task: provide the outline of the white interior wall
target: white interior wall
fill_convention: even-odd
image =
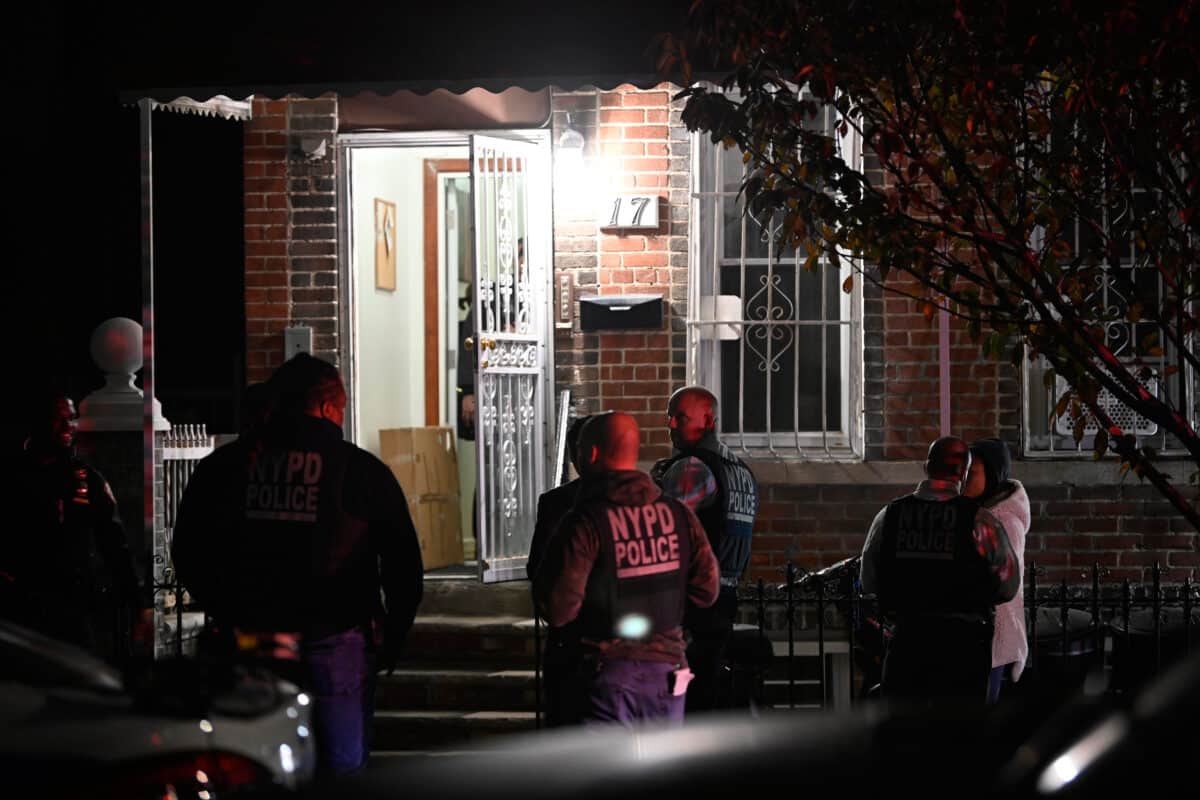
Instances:
[[[378,455],[380,428],[424,426],[425,417],[424,308],[423,284],[424,264],[423,160],[429,158],[467,158],[467,148],[442,147],[438,148],[357,148],[352,151],[351,182],[353,245],[351,271],[355,278],[356,378],[354,397],[357,408],[357,444]],[[380,198],[397,204],[396,290],[392,291],[375,288],[374,245],[374,198]]]

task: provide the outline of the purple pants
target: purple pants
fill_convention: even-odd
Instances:
[[[319,770],[340,775],[353,772],[364,766],[368,754],[373,721],[375,686],[375,656],[363,628],[355,628],[316,639],[306,639],[302,646],[304,660],[308,668],[309,688],[313,695]]]
[[[684,716],[685,696],[673,696],[671,689],[671,676],[677,667],[674,663],[620,659],[598,662],[593,675],[589,666],[584,666],[588,676],[584,681],[581,720],[585,725],[608,724],[617,723],[629,728],[642,721],[663,720],[681,726]],[[588,660],[585,665],[595,663]]]

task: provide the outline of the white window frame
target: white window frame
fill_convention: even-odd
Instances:
[[[741,254],[737,259],[724,258],[723,198],[737,198],[737,192],[723,192],[721,146],[712,144],[707,135],[696,133],[692,139],[688,313],[686,322],[688,382],[709,387],[721,402],[722,415],[730,405],[721,398],[720,346],[703,346],[722,337],[741,337],[749,326],[782,326],[792,331],[791,345],[802,326],[816,326],[822,328],[821,375],[813,377],[821,381],[821,430],[800,430],[795,425],[800,413],[798,399],[793,410],[793,430],[771,430],[769,409],[766,415],[767,432],[742,432],[746,398],[743,380],[738,405],[740,419],[721,422],[722,442],[751,456],[807,461],[861,461],[863,456],[863,308],[862,281],[855,276],[851,293],[840,292],[836,319],[830,316],[826,291],[821,293],[821,319],[809,320],[765,319],[774,309],[765,305],[763,316],[748,320],[745,305],[722,306],[703,290],[707,279],[716,294],[723,269],[736,264],[742,272],[742,297],[746,297],[746,268],[768,266],[767,289],[769,295],[775,261],[775,242],[769,241],[767,259],[746,259],[746,226],[755,224],[742,215]],[[827,376],[826,336],[832,328],[838,331],[842,361],[841,424],[837,430],[826,428],[827,413],[825,383]],[[843,158],[855,169],[862,170],[861,146],[853,125],[846,136],[837,136]],[[838,288],[854,273],[849,258],[842,258],[837,277]],[[706,169],[702,160],[712,159],[712,186],[699,186]],[[833,130],[837,112],[830,106],[826,107],[825,130]],[[794,263],[797,279],[803,266],[798,248]],[[819,261],[822,275],[833,266],[823,256]],[[799,352],[792,346],[795,370],[799,380]],[[771,370],[766,368],[767,396],[771,394]],[[742,357],[740,369],[745,370],[747,359]]]

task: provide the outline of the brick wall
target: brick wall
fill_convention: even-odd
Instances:
[[[337,122],[337,100],[331,95],[316,99],[254,100],[253,119],[245,128],[245,188],[244,192],[246,259],[245,289],[247,382],[264,381],[283,360],[283,329],[293,324],[313,327],[313,354],[338,364],[338,278],[336,254],[336,153],[333,146]],[[328,140],[325,158],[311,161],[297,153],[301,137],[325,136]]]
[[[938,314],[927,320],[917,302],[889,291],[881,291],[883,344],[882,357],[885,393],[882,397],[882,456],[891,459],[923,459],[929,445],[940,433],[939,353],[939,331]],[[979,344],[969,338],[964,321],[950,317],[950,430],[968,441],[997,436],[1019,448],[1021,398],[1019,369],[1006,360],[983,359]],[[887,287],[915,294],[919,292],[916,282],[907,276],[890,276]]]
[[[684,383],[687,267],[690,143],[671,99],[675,87],[663,84],[648,91],[625,85],[612,89],[553,93],[553,123],[555,143],[570,113],[572,125],[584,134],[586,143],[582,181],[559,167],[565,159],[556,149],[555,224],[555,272],[572,274],[576,285],[571,327],[556,330],[556,389],[573,388],[575,413],[585,414],[604,409],[630,412],[642,427],[643,459],[655,459],[670,453],[664,404],[671,391]],[[661,294],[664,298],[664,322],[661,330],[586,334],[579,330],[578,296],[586,294],[613,295],[626,293]],[[614,192],[655,194],[660,198],[658,229],[652,231],[622,232],[600,230],[597,225],[598,201]]]
[[[1200,535],[1149,485],[1078,484],[1056,483],[1028,484],[1032,523],[1026,544],[1026,565],[1036,563],[1046,570],[1037,580],[1045,585],[1065,580],[1072,584],[1086,585],[1093,563],[1104,568],[1103,581],[1150,582],[1154,562],[1161,564],[1163,581],[1175,583],[1200,578]],[[761,512],[756,524],[750,579],[781,580],[788,561],[808,569],[816,569],[860,553],[872,519],[886,502],[912,490],[912,483],[839,484],[769,483],[763,486]],[[918,472],[917,465],[908,465],[914,477]]]

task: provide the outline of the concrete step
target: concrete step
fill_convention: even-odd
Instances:
[[[376,711],[372,751],[422,751],[446,749],[457,750],[469,750],[474,746],[495,741],[497,737],[535,729],[535,714],[531,711],[472,711],[427,710],[423,711]]]
[[[406,663],[485,663],[492,669],[533,667],[535,656],[535,637],[533,616],[433,614],[422,613],[418,615],[404,645],[404,659]]]
[[[398,669],[389,676],[380,674],[377,687],[377,708],[416,711],[427,710],[534,711],[536,705],[535,674],[533,669],[512,669],[494,670],[486,667],[448,669],[440,666],[414,666],[403,669]]]
[[[447,568],[426,574],[422,602],[418,613],[430,615],[450,615],[481,616],[508,615],[532,617],[533,611],[530,585],[528,581],[517,581],[495,584],[483,584],[474,576],[475,566],[469,564],[454,570]]]

